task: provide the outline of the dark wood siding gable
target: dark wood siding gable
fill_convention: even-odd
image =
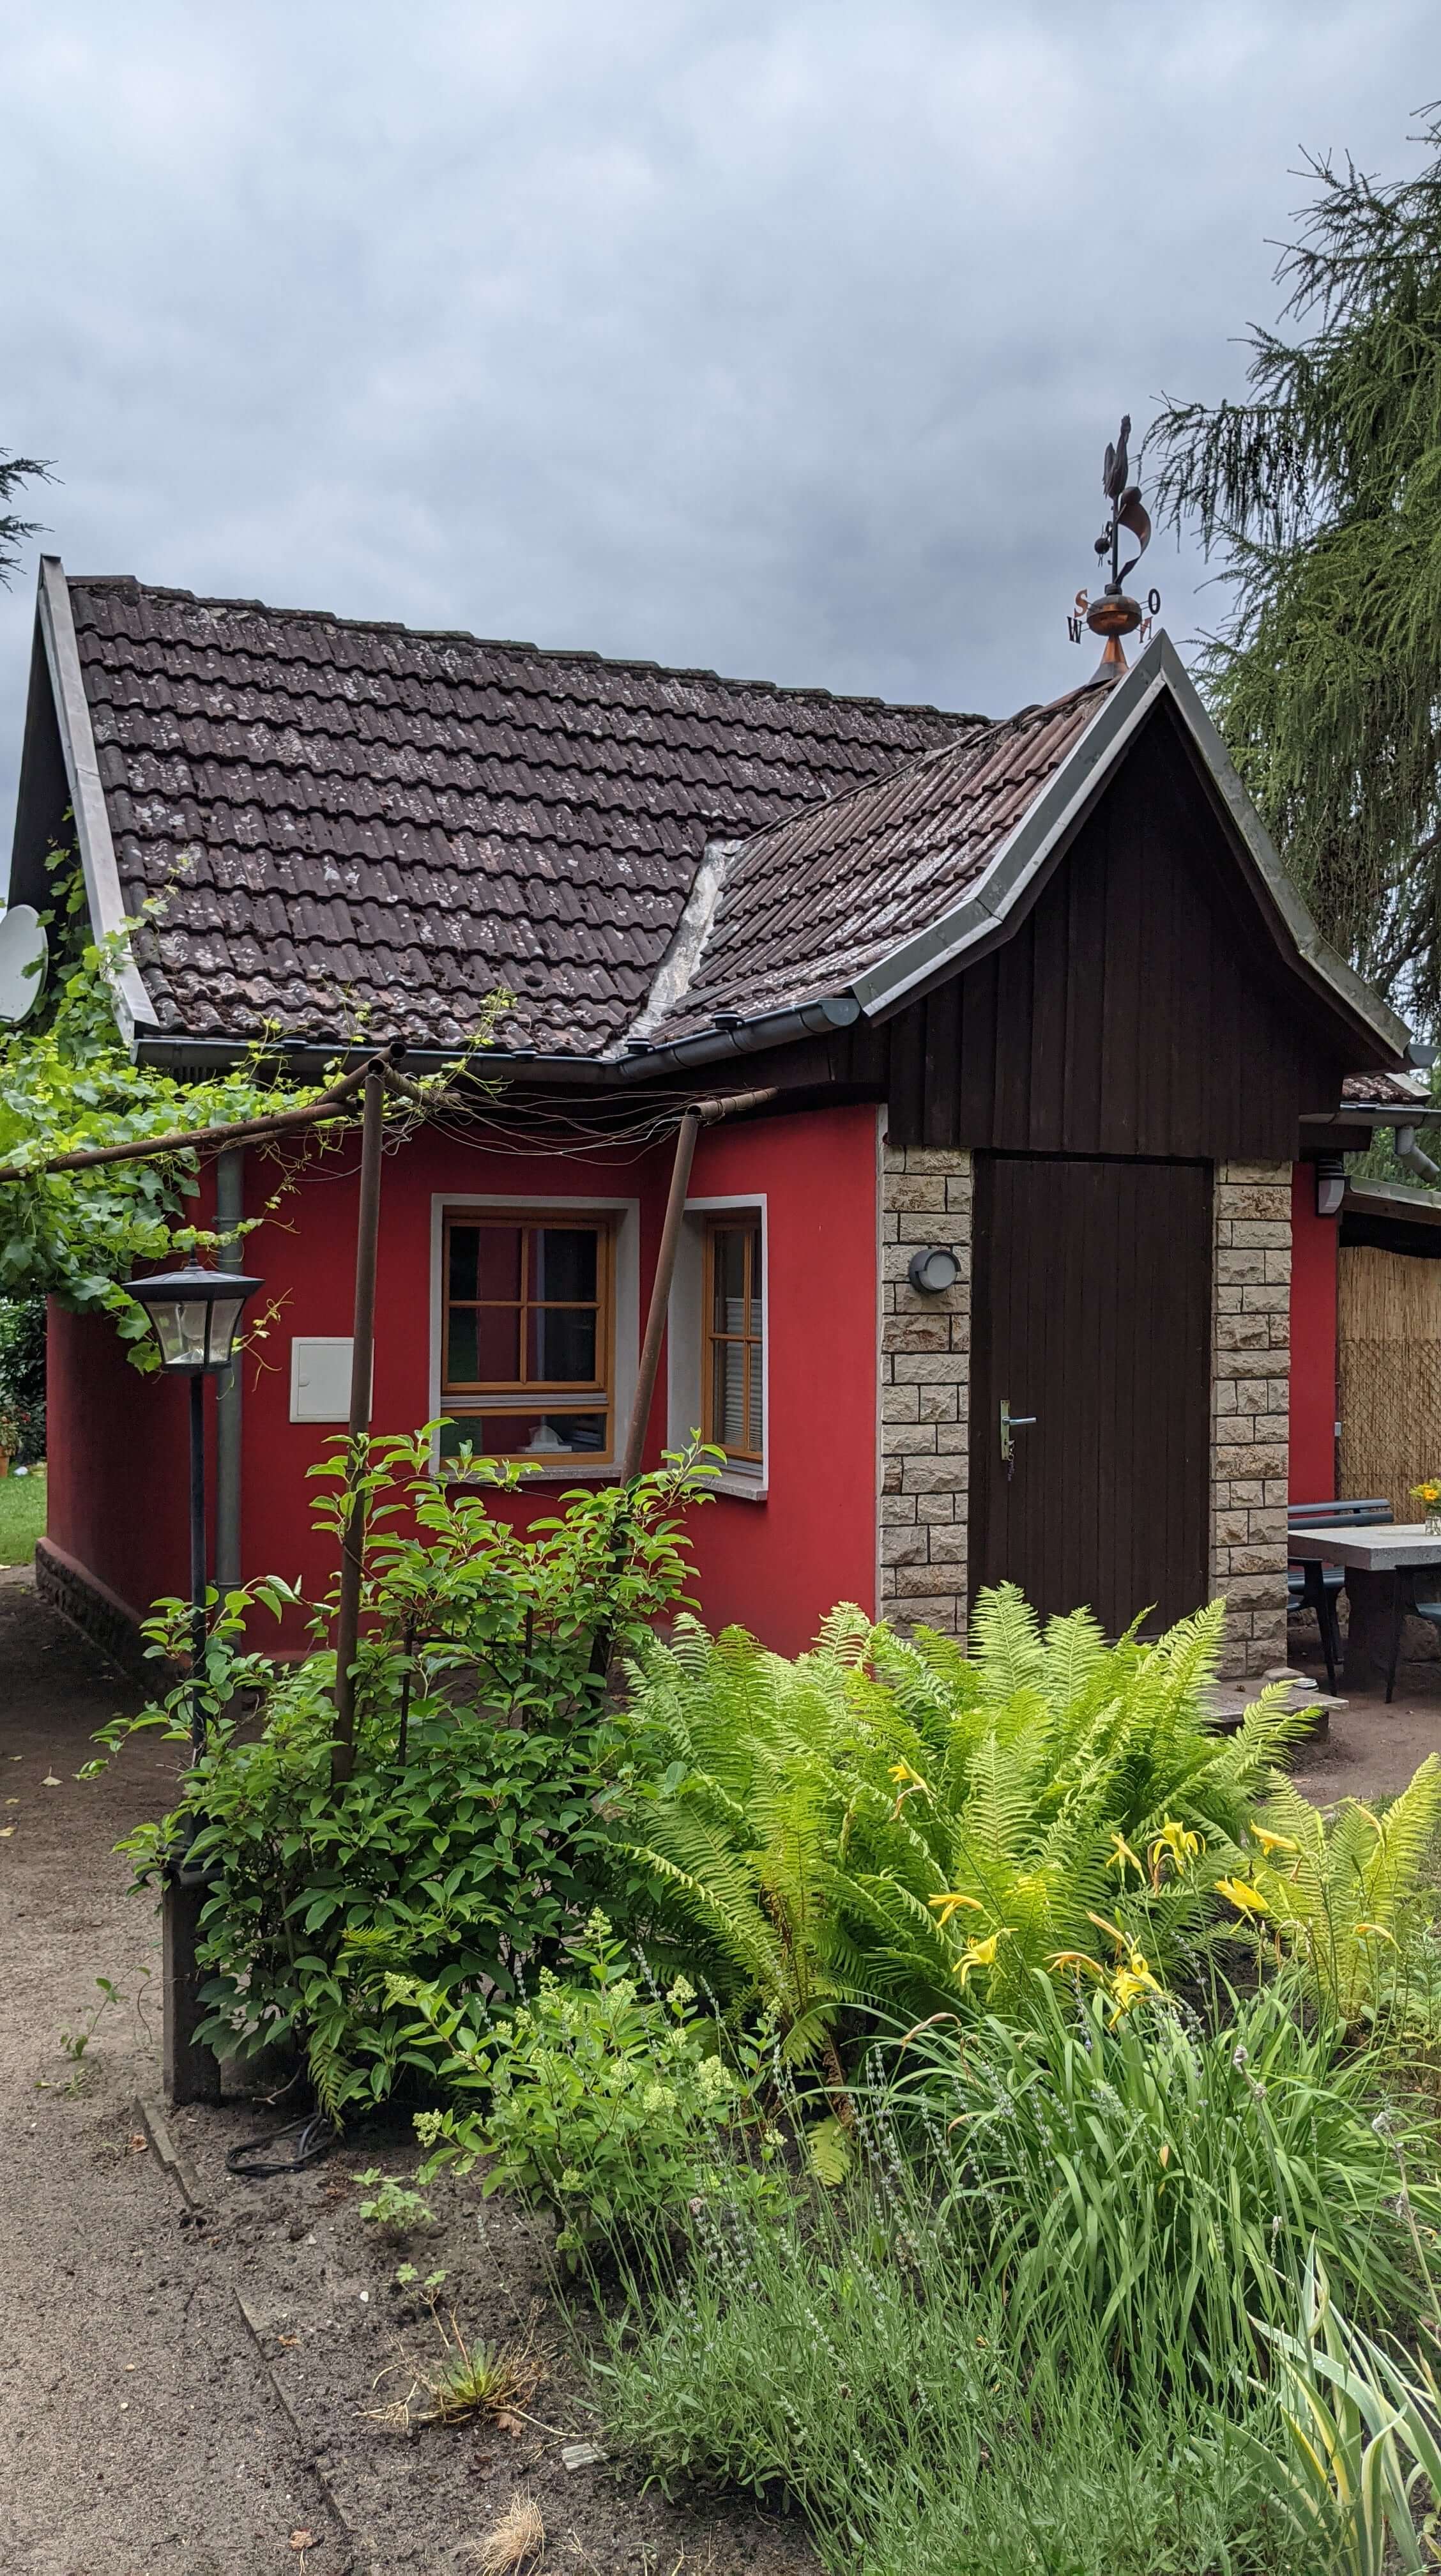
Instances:
[[[1023,1152],[1281,1160],[1296,1153],[1299,1115],[1333,1105],[1347,1065],[1315,1004],[1280,964],[1266,923],[1173,721],[1164,709],[1150,720],[1016,930],[990,953],[899,1014],[891,1025],[889,1083],[892,1140],[898,1144],[965,1145]]]

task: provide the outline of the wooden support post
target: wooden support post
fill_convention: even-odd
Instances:
[[[660,1246],[649,1306],[636,1386],[620,1469],[621,1485],[631,1485],[640,1473],[645,1437],[653,1400],[696,1140],[705,1115],[698,1105],[686,1109],[678,1131]]]
[[[197,2102],[216,2104],[221,2100],[220,2066],[210,2050],[197,2044],[193,2035],[202,2016],[199,1994],[201,1975],[197,1962],[200,1912],[210,1890],[203,1884],[184,1884],[172,1873],[167,1873],[162,1900],[163,2083],[167,2101],[176,2106]]]
[[[332,1766],[332,1780],[339,1785],[351,1777],[354,1757],[355,1679],[366,1508],[361,1479],[365,1471],[370,1423],[384,1109],[385,1065],[377,1056],[365,1074],[347,1466],[347,1493],[336,1639],[336,1689],[337,1731]]]

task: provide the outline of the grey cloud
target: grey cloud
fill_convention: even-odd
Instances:
[[[1143,422],[1159,389],[1216,393],[1239,382],[1238,330],[1274,312],[1268,247],[1301,197],[1300,146],[1349,148],[1370,165],[1399,166],[1410,112],[1433,86],[1430,7],[1269,0],[1269,5],[969,7],[964,0],[623,0],[384,0],[219,6],[79,0],[47,12],[6,7],[0,441],[55,458],[63,480],[39,506],[72,570],[125,571],[184,586],[998,711],[1069,686],[1089,665],[1063,628],[1099,519],[1099,453],[1124,404]],[[0,793],[12,794],[32,607],[24,584],[0,608]],[[1204,618],[1193,557],[1159,546],[1147,562],[1178,638]]]

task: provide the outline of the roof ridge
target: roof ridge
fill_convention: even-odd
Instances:
[[[953,761],[962,753],[974,752],[1028,726],[1052,719],[1090,689],[1098,689],[1097,709],[1124,673],[1103,670],[1051,701],[1033,702],[1007,717],[974,719],[974,730],[930,749],[903,757],[885,770],[825,797],[808,801],[794,814],[780,817],[745,837],[742,846],[748,849],[782,833],[793,831],[810,818],[836,815],[850,803],[894,790],[900,783],[930,765]],[[919,709],[915,712],[940,713],[934,709]]]
[[[883,708],[891,713],[931,717],[965,726],[991,726],[996,719],[923,701],[895,701],[873,693],[841,692],[818,686],[728,675],[707,666],[670,665],[640,656],[603,654],[590,647],[543,647],[524,639],[482,636],[466,629],[425,629],[394,620],[359,618],[324,609],[281,607],[254,597],[199,594],[187,588],[142,582],[137,575],[66,575],[71,592],[112,591],[210,609],[248,610],[286,622],[324,624],[361,633],[403,634],[418,642],[467,645],[529,656],[538,662],[595,665],[608,670],[654,673],[667,678],[711,683],[724,689],[844,707]]]

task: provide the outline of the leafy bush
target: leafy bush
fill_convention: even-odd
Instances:
[[[428,2075],[436,2055],[410,2009],[388,1998],[387,1978],[402,1971],[455,2000],[515,1994],[522,1971],[558,1957],[568,1935],[629,1869],[604,1805],[612,1727],[596,1636],[634,1647],[645,1619],[679,1593],[688,1571],[677,1511],[694,1496],[695,1459],[678,1458],[631,1493],[583,1491],[527,1535],[488,1518],[483,1492],[454,1497],[429,1473],[429,1440],[375,1444],[364,1605],[377,1630],[362,1649],[353,1776],[332,1781],[334,1655],[320,1650],[289,1667],[244,1648],[244,1624],[259,1602],[279,1613],[296,1605],[290,1586],[262,1582],[229,1595],[215,1618],[200,1695],[210,1720],[207,1749],[185,1772],[178,1809],[126,1839],[141,1881],[178,1845],[212,1873],[201,1923],[206,2045],[243,2058],[280,2041],[305,2051],[319,2102],[333,2113],[384,2097],[404,2075]],[[102,1732],[111,1748],[138,1727],[160,1726],[188,1745],[192,1687],[187,1680],[142,1714]],[[179,1660],[187,1645],[188,1607],[173,1601],[146,1627],[153,1653]],[[387,1588],[417,1610],[409,1653],[386,1646]],[[419,1530],[394,1531],[389,1519],[408,1505]]]
[[[825,2054],[845,2006],[890,1998],[912,2017],[983,1996],[995,2004],[1024,1996],[1036,1968],[1068,1973],[1079,1956],[1125,2002],[1206,1940],[1217,1880],[1242,1863],[1237,1844],[1277,1755],[1296,1728],[1279,1687],[1264,1692],[1231,1738],[1208,1725],[1204,1696],[1215,1675],[1224,1608],[1216,1603],[1147,1648],[1130,1636],[1110,1648],[1088,1611],[1040,1625],[1013,1586],[979,1596],[972,1660],[937,1635],[903,1643],[850,1609],[834,1612],[812,1653],[789,1664],[733,1629],[716,1641],[684,1618],[669,1649],[648,1641],[635,1665],[638,1844],[645,1860],[740,1979],[778,2015],[793,2059]]]
[[[455,2052],[439,2062],[439,2080],[490,2093],[486,2112],[422,2112],[415,2125],[430,2154],[422,2178],[451,2162],[466,2172],[481,2155],[495,2158],[482,2183],[486,2195],[503,2188],[559,2210],[565,2222],[557,2242],[571,2252],[598,2233],[661,2219],[715,2184],[719,2136],[737,2114],[739,2083],[718,2053],[715,2027],[689,2013],[694,1989],[678,1979],[665,1996],[645,2001],[605,1918],[597,1912],[570,1956],[590,1973],[588,1986],[566,1985],[542,1968],[534,1997],[477,2039],[472,2028],[436,1997],[409,1989],[429,2030]],[[749,2168],[736,2166],[728,2181],[752,2180]]]
[[[43,1297],[17,1299],[0,1297],[0,1446],[17,1464],[28,1465],[44,1460],[46,1452],[46,1311]]]
[[[1416,2229],[1436,2230],[1441,2211],[1427,2131],[1382,2105],[1379,2057],[1348,2047],[1339,2023],[1306,2018],[1294,1978],[1280,1979],[1234,2005],[1232,2016],[1210,2029],[1173,2004],[1151,2000],[1119,2019],[1098,1993],[1072,1999],[1038,1976],[1028,2022],[991,2015],[966,2026],[951,2018],[915,2033],[888,2062],[891,2084],[879,2099],[883,2123],[922,2116],[946,2213],[978,2267],[1006,2277],[1016,2324],[1043,2313],[1055,2279],[1066,2278],[1084,2299],[1109,2350],[1134,2373],[1183,2376],[1199,2358],[1223,2369],[1242,2355],[1252,2367],[1251,2318],[1289,2323],[1304,2249],[1313,2244],[1355,2310],[1397,2322],[1416,2309],[1421,2291]]]

